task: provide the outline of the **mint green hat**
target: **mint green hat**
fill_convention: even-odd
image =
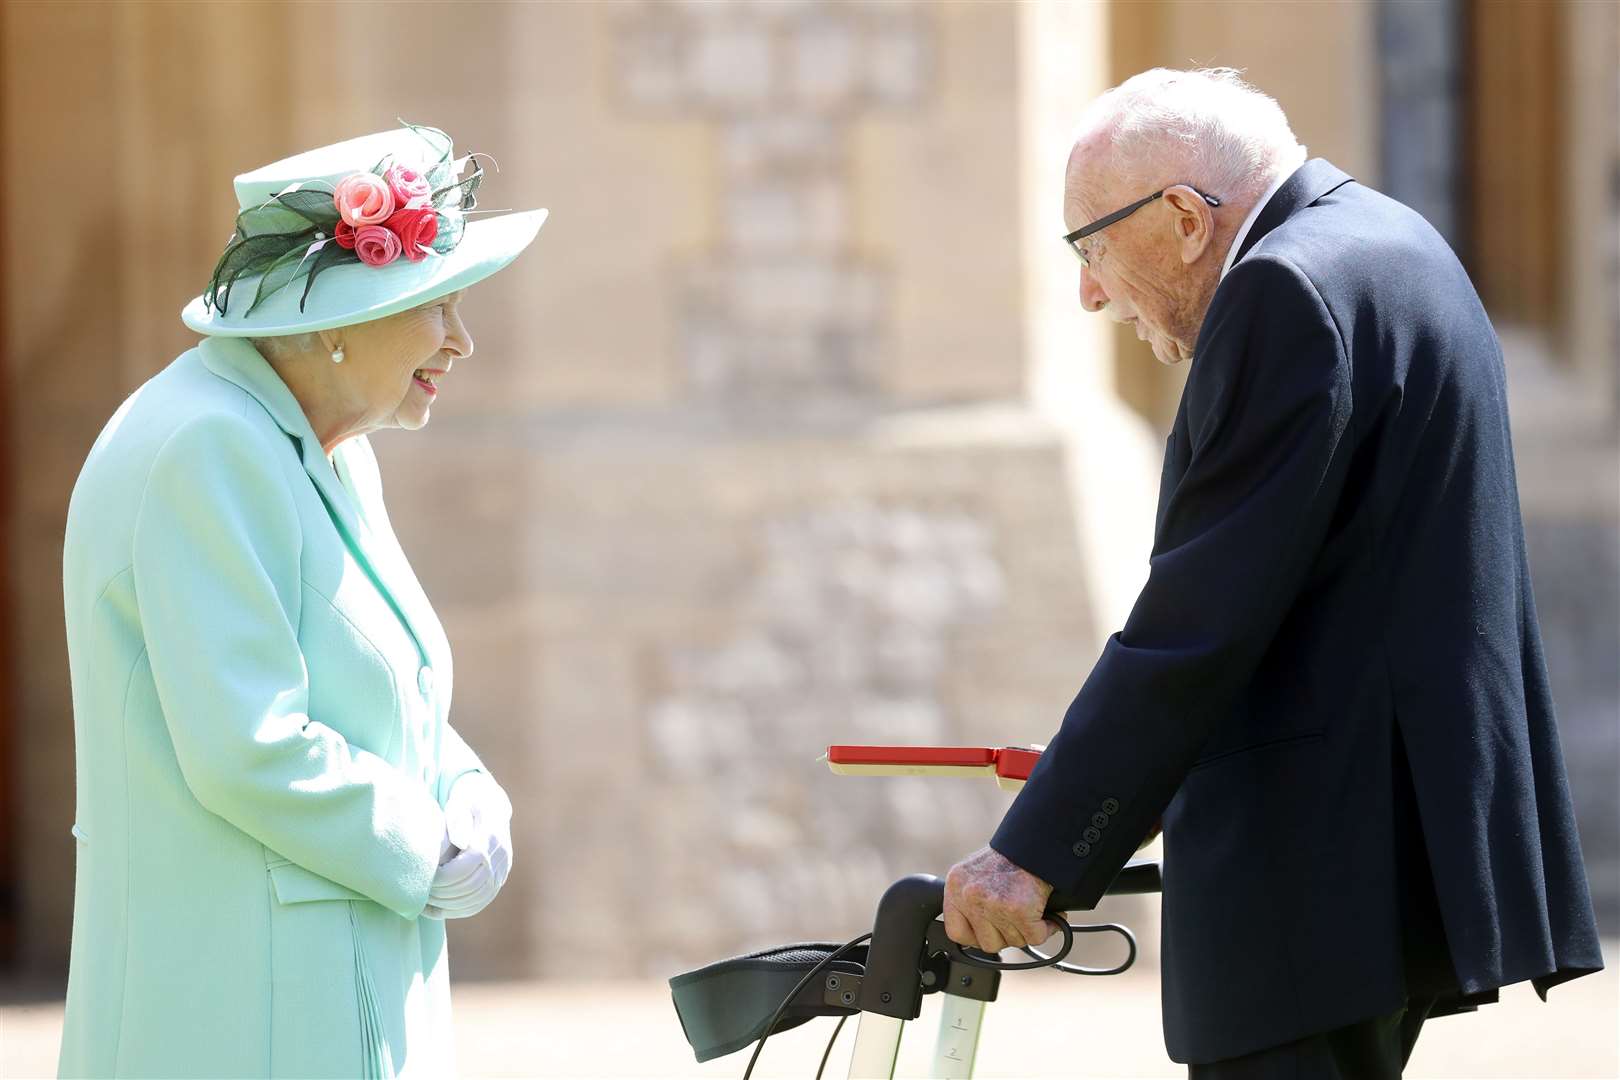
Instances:
[[[187,326],[204,335],[269,337],[340,327],[385,317],[457,291],[502,269],[530,244],[549,213],[543,209],[474,218],[477,191],[484,177],[478,154],[456,159],[450,137],[438,129],[409,125],[301,153],[235,177],[239,212],[235,230],[205,291],[187,304],[180,315]],[[336,196],[344,184],[342,206]]]

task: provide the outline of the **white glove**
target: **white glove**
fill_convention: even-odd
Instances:
[[[441,852],[440,865],[431,886],[429,901],[423,915],[441,919],[471,917],[489,904],[507,880],[512,863],[512,844],[510,834],[511,804],[502,787],[483,772],[470,772],[457,779],[445,806],[445,835]]]

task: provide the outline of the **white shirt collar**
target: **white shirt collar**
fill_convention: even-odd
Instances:
[[[1297,170],[1291,170],[1278,176],[1251,209],[1234,238],[1226,255],[1221,274],[1222,279],[1230,270],[1245,238],[1265,206],[1280,188]]]

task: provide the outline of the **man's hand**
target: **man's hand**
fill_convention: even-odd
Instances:
[[[958,944],[975,947],[993,955],[1004,948],[1043,944],[1057,929],[1043,914],[1053,886],[1023,870],[987,845],[951,868],[946,879],[944,899],[944,922],[947,935]]]

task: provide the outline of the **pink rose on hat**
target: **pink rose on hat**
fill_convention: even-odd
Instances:
[[[399,236],[383,224],[366,224],[355,229],[354,250],[362,262],[371,267],[385,266],[394,261],[402,253],[402,245]]]
[[[420,261],[432,250],[428,247],[437,236],[438,226],[437,213],[430,205],[406,207],[395,211],[386,222],[386,227],[398,236],[403,246],[403,254],[411,261]]]
[[[421,172],[397,163],[388,167],[382,175],[394,196],[396,207],[400,208],[424,206],[430,202],[432,191],[429,181]]]
[[[334,202],[340,217],[358,230],[363,226],[380,225],[395,211],[396,203],[393,191],[383,177],[368,172],[352,174],[338,183],[334,192]]]

